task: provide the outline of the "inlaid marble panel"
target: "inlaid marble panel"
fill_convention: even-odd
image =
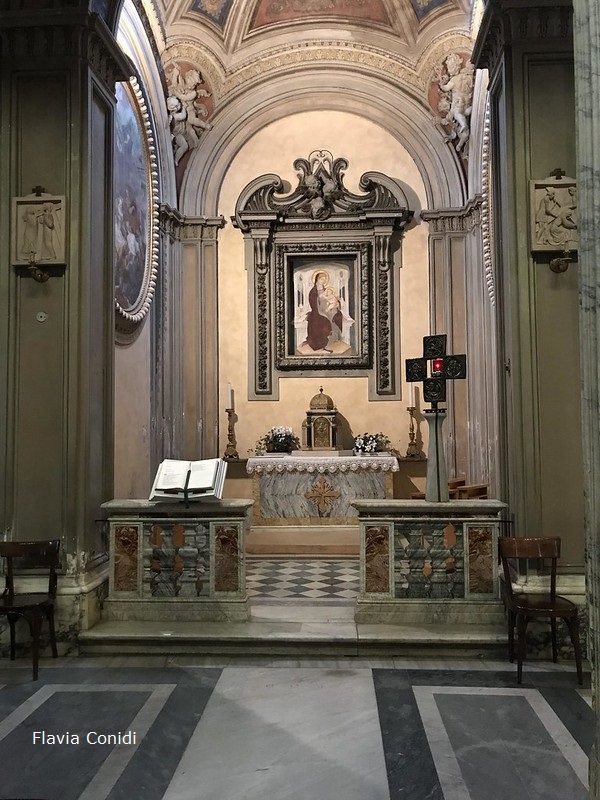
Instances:
[[[495,528],[491,526],[466,526],[467,552],[468,587],[469,594],[493,594],[495,587],[494,554],[494,534]]]
[[[140,528],[136,525],[116,525],[113,529],[114,567],[114,591],[121,592],[136,592],[138,588],[137,582],[138,568],[138,555]]]
[[[380,526],[368,526],[365,530],[365,582],[364,589],[365,593],[390,593],[390,562],[389,529],[387,525]]]
[[[239,549],[239,525],[218,525],[215,530],[214,586],[215,592],[236,592],[240,590]]]
[[[144,527],[144,539],[146,543],[143,556],[143,597],[186,597],[190,598],[208,596],[210,589],[209,525],[197,522],[190,523],[184,522],[165,521],[164,523],[147,523]]]
[[[394,593],[396,598],[409,598],[452,599],[464,597],[463,537],[462,528],[443,521],[407,521],[396,521],[394,528]]]

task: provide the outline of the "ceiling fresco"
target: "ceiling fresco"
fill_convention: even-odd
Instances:
[[[313,21],[315,17],[340,18],[350,21],[374,22],[389,25],[390,21],[382,0],[258,0],[249,30],[255,30],[275,23],[297,21]]]
[[[224,26],[232,6],[234,0],[193,0],[190,10],[203,16],[220,27]]]
[[[400,13],[400,6],[407,6],[415,16],[417,22],[421,22],[432,12],[444,6],[454,7],[456,3],[451,0],[404,0],[400,3],[381,0],[257,0],[253,11],[249,30],[254,31],[280,23],[303,22],[328,19],[338,21],[374,23],[388,26],[392,25],[391,15]],[[251,7],[249,0],[244,0],[243,12],[237,0],[192,0],[189,11],[202,17],[220,27],[224,27],[234,6],[245,15]]]

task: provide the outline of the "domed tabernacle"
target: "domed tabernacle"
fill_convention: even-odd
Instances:
[[[320,387],[319,393],[312,397],[306,419],[303,423],[303,447],[308,450],[322,449],[327,450],[337,449],[337,411],[333,399],[328,395],[323,393],[323,387]]]
[[[335,410],[335,405],[332,399],[329,395],[323,393],[323,387],[320,387],[320,392],[311,399],[309,407],[311,411],[318,410]]]

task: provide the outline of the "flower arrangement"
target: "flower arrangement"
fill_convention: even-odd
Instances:
[[[354,438],[354,443],[353,448],[355,453],[374,453],[378,451],[383,451],[389,449],[391,442],[387,436],[380,432],[379,433],[373,434],[366,433],[358,435]]]
[[[255,451],[256,455],[263,455],[268,452],[290,452],[295,449],[299,449],[300,445],[299,439],[294,433],[292,427],[274,426],[256,442]]]

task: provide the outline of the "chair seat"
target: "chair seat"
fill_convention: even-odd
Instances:
[[[0,614],[13,610],[17,613],[22,612],[35,607],[45,606],[49,606],[53,604],[53,598],[46,593],[25,593],[23,594],[16,594],[11,597],[7,595],[0,596]]]
[[[569,600],[561,596],[556,596],[553,601],[549,594],[521,594],[513,594],[510,605],[515,612],[527,615],[537,616],[544,615],[551,617],[573,617],[577,615],[577,606]]]

